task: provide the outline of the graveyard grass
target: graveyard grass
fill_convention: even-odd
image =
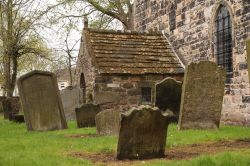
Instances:
[[[76,129],[76,122],[69,122],[69,129],[65,130],[45,132],[27,132],[25,124],[18,124],[4,120],[0,114],[0,166],[24,166],[22,165],[29,166],[44,165],[48,166],[61,165],[67,166],[70,165],[95,165],[87,159],[72,157],[72,154],[76,152],[101,153],[111,153],[115,154],[116,150],[117,138],[111,136],[75,138],[71,136],[90,134],[96,134],[96,128],[92,128]],[[167,148],[184,146],[187,144],[195,144],[209,142],[250,138],[250,128],[231,126],[223,126],[218,130],[199,131],[199,130],[178,131],[175,124],[169,126],[168,133]],[[239,149],[230,152],[224,151],[212,154],[204,155],[186,160],[178,160],[180,161],[159,159],[155,160],[146,160],[145,163],[138,162],[134,165],[153,165],[157,166],[166,165],[188,165],[192,166],[199,165],[205,166],[216,165],[225,165],[229,166],[250,165],[250,149]],[[96,165],[105,165],[100,163]]]

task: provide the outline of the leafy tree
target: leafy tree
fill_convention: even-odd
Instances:
[[[129,30],[134,30],[134,14],[133,1],[129,0],[61,0],[64,2],[71,3],[69,4],[82,2],[85,10],[86,10],[90,11],[84,14],[86,15],[90,14],[96,11],[100,11],[98,12],[100,13],[95,15],[98,16],[99,20],[94,23],[92,23],[98,26],[96,27],[101,27],[98,25],[104,25],[110,22],[115,19],[121,22],[123,26],[124,29]],[[90,5],[85,5],[88,4]]]
[[[134,14],[133,5],[133,1],[129,0],[85,0],[90,4],[94,7],[94,8],[102,13],[120,21],[123,25],[124,29],[130,30],[134,30]]]
[[[78,49],[76,49],[77,44],[79,44],[80,38],[73,38],[71,37],[74,32],[78,32],[80,31],[76,25],[78,24],[72,20],[74,19],[70,18],[67,18],[68,20],[67,24],[61,29],[60,38],[61,36],[61,41],[63,41],[56,50],[60,51],[62,53],[61,55],[62,59],[63,57],[67,63],[67,66],[66,64],[69,73],[69,77],[70,81],[69,85],[72,86],[74,81],[72,68],[75,65],[76,61],[76,54],[78,51]]]
[[[62,3],[59,3],[55,5],[50,5],[43,8],[42,0],[0,0],[0,47],[3,49],[0,53],[3,66],[2,67],[2,71],[4,79],[4,86],[7,96],[12,96],[15,87],[20,61],[25,59],[25,57],[35,56],[36,57],[46,57],[47,52],[45,44],[42,38],[39,34],[39,30],[43,25],[42,19],[49,11]]]

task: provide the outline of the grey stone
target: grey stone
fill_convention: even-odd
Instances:
[[[118,94],[114,92],[99,92],[97,93],[96,93],[94,97],[94,101],[98,104],[102,104],[115,102],[119,101],[120,98]]]
[[[61,90],[60,93],[61,98],[65,114],[66,120],[74,120],[76,119],[75,114],[75,108],[79,106],[79,105],[83,103],[82,96],[82,90],[80,88],[74,87],[71,89],[69,89],[69,88]]]
[[[241,62],[243,63],[239,63],[239,70],[244,70],[248,69],[247,63],[245,62]]]
[[[19,78],[18,83],[18,87],[20,95],[21,103],[24,114],[27,127],[28,131],[44,131],[62,129],[66,129],[67,125],[61,100],[58,88],[56,77],[53,73],[49,72],[41,71],[33,71]]]
[[[242,102],[245,103],[250,103],[250,95],[244,95],[246,96],[242,96]]]
[[[110,110],[106,110],[102,111],[96,115],[95,120],[96,123],[97,133],[101,135],[117,135],[119,134],[120,126],[121,115],[120,111],[112,109],[108,109]]]
[[[172,112],[174,117],[174,121],[177,122],[178,120],[180,108],[181,99],[182,87],[182,83],[172,78],[167,78],[156,84],[156,95],[155,106],[159,108],[160,110],[165,111],[170,111]]]
[[[155,107],[145,106],[142,105],[137,108],[133,108],[125,114],[122,114],[121,121],[121,126],[119,134],[118,146],[117,153],[117,159],[121,160],[124,159],[138,159],[157,158],[164,157],[165,147],[166,143],[167,129],[169,123],[166,114],[162,114],[162,113],[159,109]]]
[[[100,106],[99,105],[89,104],[85,104],[80,107],[75,109],[76,115],[77,125],[79,128],[88,127],[92,127],[96,126],[95,123],[95,117],[101,110]]]
[[[179,121],[179,129],[207,129],[218,128],[220,123],[221,114],[223,101],[224,89],[226,74],[225,70],[217,66],[217,64],[213,62],[207,61],[202,61],[197,63],[192,63],[187,67],[184,79],[180,112]]]

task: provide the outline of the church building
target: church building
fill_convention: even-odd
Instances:
[[[135,22],[136,30],[141,31],[162,31],[167,37],[175,51],[184,64],[186,65],[194,61],[208,60],[216,62],[220,66],[225,67],[227,74],[227,79],[225,87],[225,94],[223,104],[222,119],[223,123],[250,126],[250,88],[248,79],[248,75],[246,59],[246,39],[250,37],[250,0],[135,0]]]

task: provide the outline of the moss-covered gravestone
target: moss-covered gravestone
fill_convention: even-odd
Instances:
[[[117,135],[119,134],[120,126],[121,115],[120,111],[113,109],[110,109],[102,111],[96,115],[95,119],[97,131],[98,134],[103,135]]]
[[[247,54],[247,58],[248,70],[249,82],[250,84],[250,40],[249,38],[246,42]]]
[[[162,112],[156,107],[145,106],[141,106],[137,108],[133,108],[125,114],[121,114],[121,126],[119,134],[118,146],[117,153],[117,159],[121,160],[124,159],[140,159],[155,158],[159,158],[164,157],[165,147],[166,143],[167,129],[169,123],[166,114],[162,114]]]
[[[220,123],[221,114],[223,98],[224,94],[224,87],[226,78],[226,74],[225,70],[218,66],[216,63],[208,61],[202,61],[197,63],[191,63],[186,69],[184,79],[182,95],[180,112],[179,121],[178,126],[179,124],[179,129],[209,129],[218,128]]]
[[[173,114],[173,120],[177,122],[178,120],[180,108],[181,99],[182,87],[182,83],[172,78],[167,78],[156,84],[156,95],[155,106],[159,108],[161,110],[165,112],[172,112]]]
[[[18,87],[20,95],[21,103],[24,114],[26,124],[29,131],[46,131],[51,130],[64,129],[68,127],[66,122],[61,100],[59,93],[56,77],[53,73],[42,71],[33,71],[19,78],[18,83]]]
[[[80,107],[75,109],[76,115],[77,124],[78,128],[88,127],[92,127],[96,126],[95,123],[95,117],[101,110],[100,106],[99,105],[91,104],[84,104]]]

